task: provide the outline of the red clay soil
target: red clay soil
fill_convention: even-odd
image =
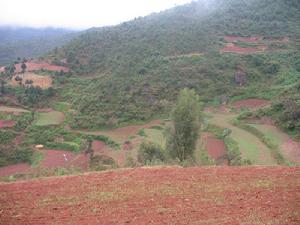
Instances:
[[[26,65],[27,66],[26,71],[35,71],[43,69],[49,71],[59,72],[61,71],[65,72],[69,72],[69,68],[62,66],[60,66],[52,65],[46,62],[27,62]],[[19,73],[22,71],[21,67],[21,63],[17,64],[15,64],[16,70],[16,71],[14,72]],[[5,70],[3,66],[0,70],[0,72],[4,72]]]
[[[122,149],[122,150],[129,151],[133,149],[133,144],[131,142],[127,141],[124,143],[123,142]]]
[[[186,224],[214,225],[218,224],[233,225],[243,224],[296,225],[300,224],[300,168],[278,167],[246,167],[242,168],[222,167],[194,168],[176,168],[143,168],[87,174],[86,175],[51,178],[4,184],[0,183],[0,220],[2,224],[100,224],[104,225],[109,224]]]
[[[15,122],[10,120],[0,120],[0,128],[12,128],[15,124]]]
[[[155,125],[158,125],[162,122],[159,120],[154,120],[144,125],[132,125],[115,129],[114,131],[116,134],[125,135],[127,136],[134,135],[141,129],[145,129]]]
[[[227,162],[225,158],[226,152],[226,147],[223,141],[212,136],[212,134],[208,133],[203,133],[202,135],[202,139],[204,143],[206,151],[208,152],[209,156],[215,160],[218,164],[227,164]]]
[[[42,112],[46,113],[54,111],[52,108],[43,108],[41,109],[37,109],[37,112]]]
[[[72,160],[70,163],[69,167],[78,168],[82,169],[83,171],[87,171],[89,168],[89,155],[87,154],[80,154],[78,155],[73,159]]]
[[[240,100],[233,103],[233,106],[236,108],[245,108],[243,107],[252,108],[257,108],[267,106],[270,102],[271,101],[260,99],[247,99],[245,100]]]
[[[300,164],[300,142],[295,141],[288,137],[287,138],[286,136],[285,141],[281,146],[282,150],[283,151],[286,158],[292,162]]]
[[[92,148],[95,154],[96,153],[104,153],[106,148],[106,147],[105,143],[101,141],[96,140],[92,142]]]
[[[262,37],[258,36],[249,37],[245,37],[231,36],[226,36],[224,37],[225,41],[230,42],[237,42],[237,41],[250,43],[254,43],[262,40]]]
[[[20,163],[18,164],[12,165],[1,167],[0,168],[0,176],[7,176],[12,175],[18,173],[23,173],[27,171],[31,168],[29,164],[24,163]]]
[[[85,169],[87,168],[88,158],[88,156],[83,154],[81,155],[75,154],[71,152],[67,151],[55,150],[44,150],[42,151],[44,154],[44,158],[41,163],[41,167],[49,169],[59,168],[63,167],[66,168],[74,166],[72,167],[79,167]],[[66,159],[65,160],[64,153],[66,157]]]
[[[126,153],[125,151],[117,150],[112,149],[107,146],[106,146],[104,142],[95,140],[92,144],[92,148],[94,152],[94,155],[103,155],[108,156],[114,159],[114,160],[119,166],[123,166],[125,164],[126,158]]]

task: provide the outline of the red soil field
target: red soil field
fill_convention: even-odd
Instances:
[[[12,128],[15,124],[15,122],[10,120],[0,120],[0,128]]]
[[[202,139],[204,143],[206,151],[208,152],[209,156],[215,160],[218,164],[225,164],[226,166],[227,162],[226,159],[224,157],[226,154],[226,147],[223,141],[219,139],[213,137],[212,134],[208,133],[203,133],[202,135]]]
[[[243,42],[254,43],[259,41],[262,40],[263,37],[257,36],[250,37],[246,37],[230,36],[226,36],[224,37],[225,41],[230,42],[236,42],[238,41]]]
[[[286,157],[292,162],[299,163],[300,165],[300,142],[293,140],[287,136],[285,137],[285,141],[281,146],[281,147],[285,154],[285,158]]]
[[[92,142],[92,148],[95,154],[96,153],[104,153],[105,151],[106,146],[104,142],[96,140]]]
[[[6,166],[2,167],[0,167],[0,176],[7,176],[18,173],[23,173],[27,171],[31,168],[29,164],[23,163],[18,163],[20,164]]]
[[[114,161],[118,164],[116,165],[122,166],[125,164],[126,158],[126,153],[125,151],[117,150],[112,149],[107,146],[106,146],[104,142],[95,140],[92,144],[92,148],[94,151],[94,155],[105,155],[110,157],[114,159]]]
[[[75,154],[71,152],[67,151],[55,150],[43,150],[44,154],[44,158],[42,162],[41,163],[41,167],[51,169],[62,167],[66,168],[71,167],[78,167],[83,169],[87,169],[88,157],[83,154]],[[64,153],[65,155],[67,160],[65,160]]]
[[[245,107],[250,108],[257,108],[267,106],[270,102],[268,100],[258,99],[247,99],[245,100],[240,100],[233,103],[233,106],[236,108],[241,108]]]
[[[80,154],[76,156],[70,163],[70,167],[79,168],[83,170],[83,171],[87,171],[89,168],[89,155],[85,154]]]
[[[140,168],[89,174],[77,176],[69,176],[34,180],[30,181],[0,184],[0,200],[0,221],[4,224],[132,224],[197,224],[214,225],[218,224],[233,225],[243,224],[296,225],[300,224],[300,168],[294,167],[248,167],[238,168],[228,167],[180,168],[170,167],[168,168]]]
[[[154,120],[144,125],[132,125],[115,129],[113,130],[115,134],[119,134],[121,136],[127,135],[126,136],[134,135],[141,129],[143,129],[148,128],[155,125],[158,125],[162,122],[159,120]]]
[[[122,150],[129,151],[133,149],[133,144],[131,142],[127,141],[128,142],[123,143],[122,148]]]
[[[59,72],[61,71],[65,72],[69,72],[69,68],[62,66],[60,66],[52,65],[46,62],[27,62],[26,65],[27,66],[26,71],[34,71],[43,69],[49,71],[55,71]],[[14,72],[19,73],[22,71],[21,67],[21,63],[17,64],[15,64],[16,70],[16,71]],[[0,72],[4,72],[5,70],[3,66],[0,70]]]

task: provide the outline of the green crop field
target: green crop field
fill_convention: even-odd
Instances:
[[[60,112],[56,111],[53,111],[49,112],[45,112],[37,113],[36,116],[35,122],[34,124],[38,126],[42,126],[55,125],[61,124],[64,120],[64,114]]]

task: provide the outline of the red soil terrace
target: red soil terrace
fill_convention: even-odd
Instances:
[[[0,128],[12,128],[15,124],[15,122],[10,120],[0,120]]]
[[[221,49],[221,53],[232,53],[245,54],[249,54],[261,52],[267,49],[269,47],[265,46],[251,47],[241,47],[233,45],[234,46],[227,46]]]
[[[300,168],[294,167],[245,167],[241,168],[223,167],[193,168],[173,168],[141,168],[98,173],[92,173],[84,175],[42,179],[15,183],[0,183],[0,220],[2,224],[126,224],[197,224],[214,225],[218,224],[233,225],[243,224],[296,225],[300,224]]]
[[[26,65],[27,66],[26,71],[35,71],[43,69],[49,71],[55,71],[59,72],[61,71],[65,72],[69,72],[69,68],[62,66],[60,66],[52,65],[46,62],[27,62]],[[15,64],[16,70],[15,72],[19,73],[22,71],[21,67],[21,63],[17,64]],[[0,72],[4,72],[5,71],[5,67],[1,67],[0,70]]]
[[[203,133],[202,136],[203,141],[205,146],[205,148],[211,158],[212,158],[217,162],[221,164],[227,164],[227,162],[225,159],[226,151],[226,147],[223,141],[219,139],[213,137],[212,134],[208,133]]]
[[[76,167],[84,169],[87,169],[88,165],[88,156],[83,154],[75,154],[69,151],[53,150],[42,150],[43,153],[44,151],[44,158],[41,164],[41,167],[49,169],[52,169],[62,167],[66,168],[71,167]]]
[[[22,173],[26,172],[31,169],[30,165],[25,163],[18,163],[20,164],[6,166],[4,167],[0,167],[0,177],[3,176],[7,176],[18,173]]]
[[[104,153],[106,148],[106,147],[105,143],[101,141],[96,140],[92,142],[92,148],[95,154],[96,153]]]
[[[250,108],[257,108],[266,106],[271,103],[267,100],[259,99],[247,99],[245,100],[240,100],[233,103],[233,106],[236,108],[241,108],[245,107]]]

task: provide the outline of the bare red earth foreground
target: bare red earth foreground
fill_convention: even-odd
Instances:
[[[257,224],[300,225],[300,168],[294,167],[246,167],[240,168],[224,167],[184,168],[140,168],[89,174],[83,175],[41,179],[22,182],[0,184],[0,218],[1,224],[135,224],[198,224],[213,225],[220,224],[224,225],[245,224],[250,225]]]
[[[51,71],[55,71],[59,72],[61,71],[65,72],[69,72],[69,68],[62,66],[60,66],[52,65],[46,62],[27,62],[26,65],[27,66],[26,71],[34,71],[43,69],[46,70]],[[19,74],[22,70],[21,67],[21,63],[17,64],[15,64],[17,74],[18,72]],[[0,70],[0,72],[4,72],[5,71],[5,67],[1,67]]]

